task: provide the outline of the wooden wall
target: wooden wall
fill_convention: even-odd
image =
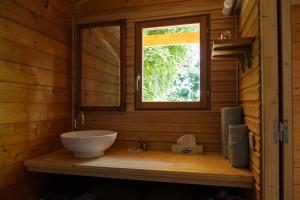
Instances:
[[[259,22],[259,0],[245,0],[242,5],[241,12],[239,18],[239,33],[240,37],[256,37],[254,44],[252,46],[252,65],[250,69],[247,69],[244,74],[240,69],[239,76],[239,103],[243,106],[244,112],[244,120],[248,127],[249,131],[249,137],[251,141],[253,138],[253,146],[250,147],[250,167],[254,175],[255,179],[255,191],[257,199],[261,199],[261,80],[260,75],[261,71],[260,62],[260,51]]]
[[[293,179],[294,187],[294,199],[300,199],[300,5],[296,5],[291,8],[292,24],[292,57],[293,79],[293,134],[293,155],[294,181]]]
[[[135,31],[134,27],[136,22],[157,19],[208,14],[210,16],[211,40],[216,39],[226,30],[230,30],[233,36],[236,34],[236,18],[223,16],[221,12],[223,1],[219,0],[172,1],[147,1],[147,6],[144,1],[139,0],[132,4],[127,4],[122,7],[114,1],[117,5],[109,10],[98,12],[97,14],[96,10],[103,7],[101,4],[97,6],[90,6],[88,13],[77,11],[77,23],[81,23],[119,19],[127,19],[126,58],[126,85],[127,89],[126,100],[126,112],[86,112],[86,123],[83,128],[88,129],[110,129],[117,130],[119,134],[117,139],[116,146],[123,147],[135,146],[139,141],[144,140],[148,141],[150,149],[170,149],[171,144],[175,142],[177,138],[184,134],[195,134],[199,143],[204,145],[206,151],[214,151],[219,152],[221,148],[220,119],[220,108],[224,106],[232,105],[236,103],[236,61],[212,61],[210,75],[211,93],[211,110],[203,111],[135,111],[134,106],[134,89]]]
[[[26,199],[29,188],[25,181],[34,182],[22,166],[22,162],[26,159],[50,152],[59,146],[58,134],[71,129],[71,64],[72,8],[70,3],[66,0],[52,0],[45,4],[46,1],[36,0],[0,0],[0,199]]]
[[[81,85],[82,83],[81,92],[81,105],[86,106],[119,106],[120,104],[120,31],[117,26],[113,28],[111,27],[91,28],[82,30],[82,64],[81,68],[82,72]]]

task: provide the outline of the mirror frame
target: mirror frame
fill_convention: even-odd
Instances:
[[[77,38],[77,49],[76,47],[77,52],[75,53],[77,61],[75,67],[74,76],[74,88],[75,86],[74,93],[74,99],[76,102],[75,104],[78,112],[79,111],[125,111],[126,103],[126,82],[125,80],[126,76],[125,71],[126,73],[126,58],[125,54],[126,36],[126,20],[121,19],[119,20],[108,21],[82,24],[77,24],[76,34]],[[81,106],[81,75],[82,69],[81,71],[82,65],[82,30],[90,28],[105,27],[103,26],[120,26],[120,106]]]

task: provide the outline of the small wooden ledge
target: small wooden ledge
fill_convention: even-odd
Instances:
[[[219,40],[215,40],[213,41],[212,52],[211,56],[212,60],[230,60],[236,58],[238,58],[240,62],[242,69],[243,72],[245,72],[245,68],[249,68],[251,65],[251,56],[252,58],[251,51],[251,47],[255,39],[254,37],[250,37],[246,38],[229,39]]]
[[[25,161],[25,165],[29,171],[62,174],[66,174],[87,176],[112,178],[138,180],[155,181],[175,183],[180,183],[195,184],[217,186],[224,186],[246,188],[251,188],[253,185],[253,176],[248,169],[239,169],[231,167],[227,160],[223,159],[221,155],[216,153],[208,153],[204,155],[186,155],[174,154],[168,151],[150,151],[138,153],[129,153],[124,150],[118,150],[114,149],[109,151],[102,157],[91,159],[75,159],[69,151],[62,150],[45,155],[40,157]]]

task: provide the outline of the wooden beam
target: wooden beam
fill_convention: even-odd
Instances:
[[[283,177],[283,183],[284,181],[283,190],[283,199],[296,199],[294,193],[294,183],[293,158],[293,141],[295,141],[295,137],[293,135],[293,101],[293,75],[292,68],[293,70],[292,61],[292,42],[291,5],[291,0],[281,0],[281,26],[282,54],[282,79],[283,77],[282,86],[282,99],[283,119],[288,121],[289,126],[288,131],[288,143],[283,145],[283,161],[283,170],[284,168]],[[298,0],[298,4],[300,1]]]
[[[273,135],[274,129],[274,123],[279,120],[279,97],[278,90],[279,92],[278,69],[278,48],[277,35],[278,31],[277,16],[277,0],[265,0],[260,2],[260,17],[261,39],[261,65],[262,73],[261,71],[262,85],[262,144],[263,150],[262,161],[263,167],[262,182],[262,199],[266,199],[279,200],[280,185],[279,178],[279,143],[275,144]]]
[[[185,44],[195,43],[199,43],[200,39],[200,33],[198,32],[187,32],[185,33],[178,33],[164,34],[152,35],[148,35],[144,36],[144,46],[151,46],[166,45]]]
[[[102,39],[102,41],[106,43],[107,44],[111,47],[113,53],[119,58],[120,56],[120,37],[121,33],[118,35],[113,34],[108,30],[104,28],[98,28],[100,29],[94,28],[89,30],[93,31],[97,36]]]

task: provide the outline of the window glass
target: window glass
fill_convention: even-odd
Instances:
[[[185,102],[192,101],[200,101],[200,24],[186,24],[184,25],[168,26],[143,29],[143,54],[142,99],[143,102],[176,102],[181,101]]]
[[[206,35],[209,33],[207,27],[207,16],[196,16],[194,17],[185,17],[181,18],[141,22],[136,22],[136,44],[135,93],[135,105],[136,109],[204,109],[208,108],[208,94],[209,88],[208,79],[208,59],[207,54],[208,44]]]

